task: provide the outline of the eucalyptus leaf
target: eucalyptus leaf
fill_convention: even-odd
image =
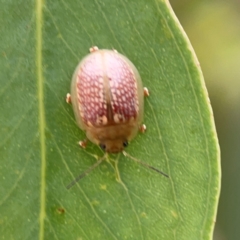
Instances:
[[[0,113],[0,177],[1,181],[0,196],[0,239],[75,239],[143,239],[185,240],[212,239],[220,188],[220,169],[219,150],[212,112],[199,63],[186,36],[167,1],[132,0],[78,1],[74,0],[44,1],[27,1],[0,0],[0,43],[1,51],[0,66],[1,96]],[[74,119],[72,107],[65,102],[65,96],[70,90],[71,77],[79,61],[87,54],[90,47],[95,45],[103,49],[116,49],[131,60],[139,70],[144,86],[148,87],[150,95],[145,101],[144,123],[148,126],[146,133],[138,135],[130,144],[126,152],[130,155],[168,174],[168,178],[138,164],[122,154],[111,155],[99,166],[69,190],[65,188],[75,177],[90,167],[104,154],[99,148],[90,142],[85,150],[78,147],[78,141],[85,139],[85,133],[78,128]]]

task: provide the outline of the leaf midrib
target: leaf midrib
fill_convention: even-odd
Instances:
[[[43,0],[36,0],[36,57],[36,72],[37,88],[38,104],[39,126],[40,150],[41,167],[40,170],[40,201],[39,224],[39,240],[44,239],[44,221],[46,214],[45,210],[46,204],[46,196],[45,189],[46,183],[45,179],[46,171],[46,154],[45,131],[46,124],[45,120],[44,97],[44,82],[42,64],[42,36],[43,14]]]

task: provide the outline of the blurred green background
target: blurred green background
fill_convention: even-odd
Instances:
[[[214,113],[216,126],[220,144],[221,152],[222,174],[222,187],[217,219],[214,236],[214,240],[240,240],[240,189],[239,185],[240,181],[240,86],[240,0],[234,0],[225,1],[217,0],[170,0],[172,7],[188,36],[194,48],[201,65]]]

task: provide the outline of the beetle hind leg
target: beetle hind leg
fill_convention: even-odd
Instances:
[[[92,46],[89,50],[90,54],[91,53],[98,51],[100,49],[96,46]]]

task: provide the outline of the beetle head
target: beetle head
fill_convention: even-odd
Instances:
[[[103,150],[108,153],[118,153],[123,151],[125,147],[129,146],[128,145],[128,141],[124,139],[116,139],[112,140],[106,140],[100,143],[99,145],[102,149]]]

